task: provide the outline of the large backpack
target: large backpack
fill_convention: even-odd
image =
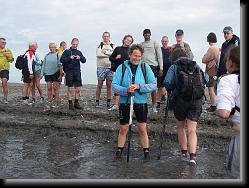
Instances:
[[[200,69],[197,65],[196,62],[186,58],[184,58],[177,62],[177,77],[176,96],[180,96],[183,100],[188,101],[194,101],[197,99],[201,99],[204,95],[205,83],[204,85],[203,77],[202,73]]]
[[[24,60],[25,56],[28,51],[26,51],[23,55],[19,55],[16,60],[15,65],[16,68],[20,70],[22,70],[24,67]]]

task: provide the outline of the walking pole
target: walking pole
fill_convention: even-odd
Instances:
[[[134,94],[129,94],[131,95],[130,106],[130,116],[129,123],[128,138],[128,142],[127,157],[127,164],[129,161],[130,146],[131,136],[131,130],[132,124],[133,110],[134,96]]]
[[[162,131],[160,135],[159,142],[159,151],[157,159],[160,160],[161,155],[161,151],[164,137],[166,127],[168,116],[168,109],[169,103],[170,93],[167,98],[165,112],[164,120],[163,125]]]

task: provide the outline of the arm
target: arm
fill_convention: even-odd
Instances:
[[[104,58],[109,57],[109,56],[103,53],[101,48],[99,47],[97,47],[96,52],[96,57],[99,58]]]
[[[118,54],[118,48],[115,48],[112,54],[110,55],[109,60],[112,62],[116,62],[117,60],[116,61],[116,57]]]
[[[203,57],[202,59],[202,63],[206,64],[207,63],[214,60],[215,58],[212,48],[209,47],[209,48],[206,53]]]
[[[160,70],[163,70],[163,62],[162,51],[160,46],[157,42],[155,46],[156,46],[156,54],[157,60],[159,64]]]
[[[149,84],[141,85],[140,84],[140,88],[139,92],[144,93],[148,93],[152,92],[157,89],[157,82],[153,72],[152,71],[149,65],[145,63],[146,72],[146,76],[147,82]],[[143,74],[142,72],[141,74]]]
[[[174,64],[172,64],[169,68],[165,77],[163,84],[164,85],[166,89],[169,93],[175,89],[176,83],[176,72],[177,66]]]
[[[122,86],[120,82],[121,82],[122,72],[122,65],[119,65],[119,66],[116,71],[113,78],[112,84],[112,88],[114,92],[122,96],[128,96],[128,87],[126,87]],[[124,77],[123,82],[125,78],[125,74]]]
[[[71,56],[70,51],[71,50],[65,50],[61,56],[60,58],[60,62],[63,64],[71,61],[70,56]]]
[[[82,63],[86,63],[86,59],[80,51],[80,60]]]
[[[8,62],[11,63],[15,60],[14,59],[12,52],[8,49],[6,49],[5,55]]]

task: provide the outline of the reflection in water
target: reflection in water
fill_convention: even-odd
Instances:
[[[161,159],[157,161],[157,151],[156,142],[151,144],[151,161],[144,163],[141,147],[138,140],[133,141],[130,153],[130,160],[128,164],[126,162],[126,149],[121,160],[116,160],[113,156],[116,144],[115,136],[110,142],[107,142],[105,137],[92,132],[88,132],[84,130],[41,128],[6,128],[0,127],[0,131],[2,135],[0,138],[0,167],[0,177],[10,179],[15,178],[19,178],[31,179],[35,178],[44,179],[55,179],[59,178],[76,179],[91,179],[95,178],[102,179],[224,179],[224,152],[218,153],[198,148],[197,166],[190,166],[188,161],[182,161],[178,151],[174,148],[177,148],[177,142],[171,142],[168,140],[163,149]]]

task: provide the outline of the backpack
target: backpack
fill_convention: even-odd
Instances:
[[[146,69],[145,64],[143,61],[141,64],[142,71],[145,81],[146,85],[147,84],[146,73]],[[126,68],[125,64],[123,62],[122,65],[122,73],[121,82],[120,83],[122,84],[123,79]]]
[[[202,76],[203,78],[203,73],[202,73],[200,68],[197,66],[196,62],[186,58],[182,59],[177,62],[177,77],[176,96],[180,96],[183,100],[188,101],[192,100],[193,102],[197,99],[200,99],[204,96],[204,92],[205,86]]]
[[[99,46],[102,50],[104,43],[102,41],[98,47],[99,49]],[[110,43],[111,48],[113,49],[114,45],[113,43]]]
[[[22,70],[24,67],[24,57],[28,51],[26,51],[23,55],[19,55],[17,58],[15,63],[15,67],[20,70]]]

